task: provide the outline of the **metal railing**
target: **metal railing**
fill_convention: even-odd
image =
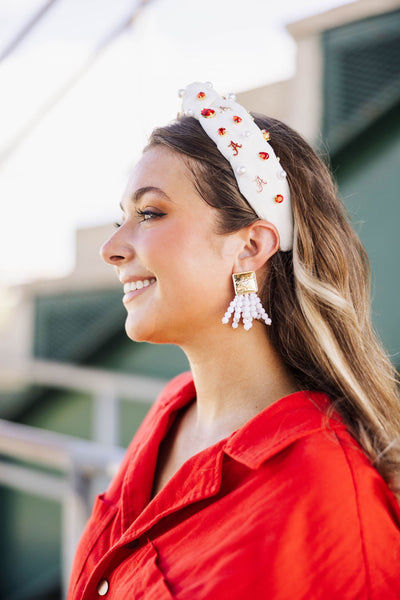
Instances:
[[[89,515],[94,496],[105,486],[116,471],[124,453],[122,448],[108,446],[28,426],[0,420],[0,459],[0,484],[60,502],[62,509],[61,537],[62,543],[61,553],[62,559],[62,587],[65,597],[73,558],[79,538]],[[9,463],[4,457],[23,461],[24,465]],[[40,472],[40,467],[56,469],[57,473]]]
[[[153,402],[165,385],[166,381],[158,378],[135,375],[128,375],[101,369],[92,368],[45,360],[37,360],[13,361],[0,356],[0,389],[20,385],[37,385],[45,387],[59,388],[87,393],[94,397],[94,407],[92,423],[93,427],[92,436],[95,441],[108,445],[118,444],[119,420],[119,405],[120,399],[148,404]]]
[[[119,399],[152,403],[166,382],[148,377],[130,376],[108,371],[38,360],[13,365],[2,362],[0,369],[0,389],[16,385],[37,385],[90,393],[93,397],[93,436],[95,441],[90,441],[0,419],[0,484],[60,502],[62,509],[61,537],[62,543],[62,589],[65,598],[75,549],[90,512],[94,496],[106,487],[117,470],[125,450],[118,446],[119,416]],[[43,469],[53,469],[55,472],[47,472]]]

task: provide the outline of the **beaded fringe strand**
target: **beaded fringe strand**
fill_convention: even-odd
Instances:
[[[253,292],[248,294],[236,295],[230,304],[221,322],[227,325],[233,313],[232,327],[237,328],[240,320],[242,317],[245,330],[249,330],[252,326],[253,319],[263,320],[266,325],[270,325],[272,322],[262,305],[261,301],[256,293]]]

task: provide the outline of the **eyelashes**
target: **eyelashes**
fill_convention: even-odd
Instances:
[[[151,209],[146,209],[142,210],[140,209],[136,209],[135,212],[137,219],[140,223],[142,222],[160,218],[166,215],[165,213]],[[124,224],[116,221],[113,225],[115,229],[119,228]]]
[[[166,213],[161,212],[152,210],[153,209],[146,209],[142,210],[140,209],[136,209],[136,215],[138,218],[139,222],[147,221],[150,220],[164,216],[165,216]]]

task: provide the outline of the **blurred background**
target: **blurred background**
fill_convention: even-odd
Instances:
[[[124,450],[165,381],[188,367],[184,355],[175,347],[133,343],[125,337],[121,286],[112,271],[99,260],[98,249],[120,216],[118,204],[129,173],[153,127],[170,121],[181,107],[176,91],[192,81],[211,81],[221,93],[235,92],[245,108],[278,117],[300,131],[330,164],[354,225],[367,249],[372,267],[373,321],[396,366],[400,363],[399,275],[400,165],[400,0],[285,0],[275,3],[258,0],[43,0],[0,0],[0,554],[2,558],[0,600],[64,599],[74,550],[95,494],[104,489],[119,463]]]

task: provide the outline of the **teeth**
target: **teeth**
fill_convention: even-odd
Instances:
[[[155,282],[156,281],[155,277],[150,279],[138,280],[133,282],[125,283],[123,289],[125,294],[131,292],[129,291],[133,291],[147,287]]]

